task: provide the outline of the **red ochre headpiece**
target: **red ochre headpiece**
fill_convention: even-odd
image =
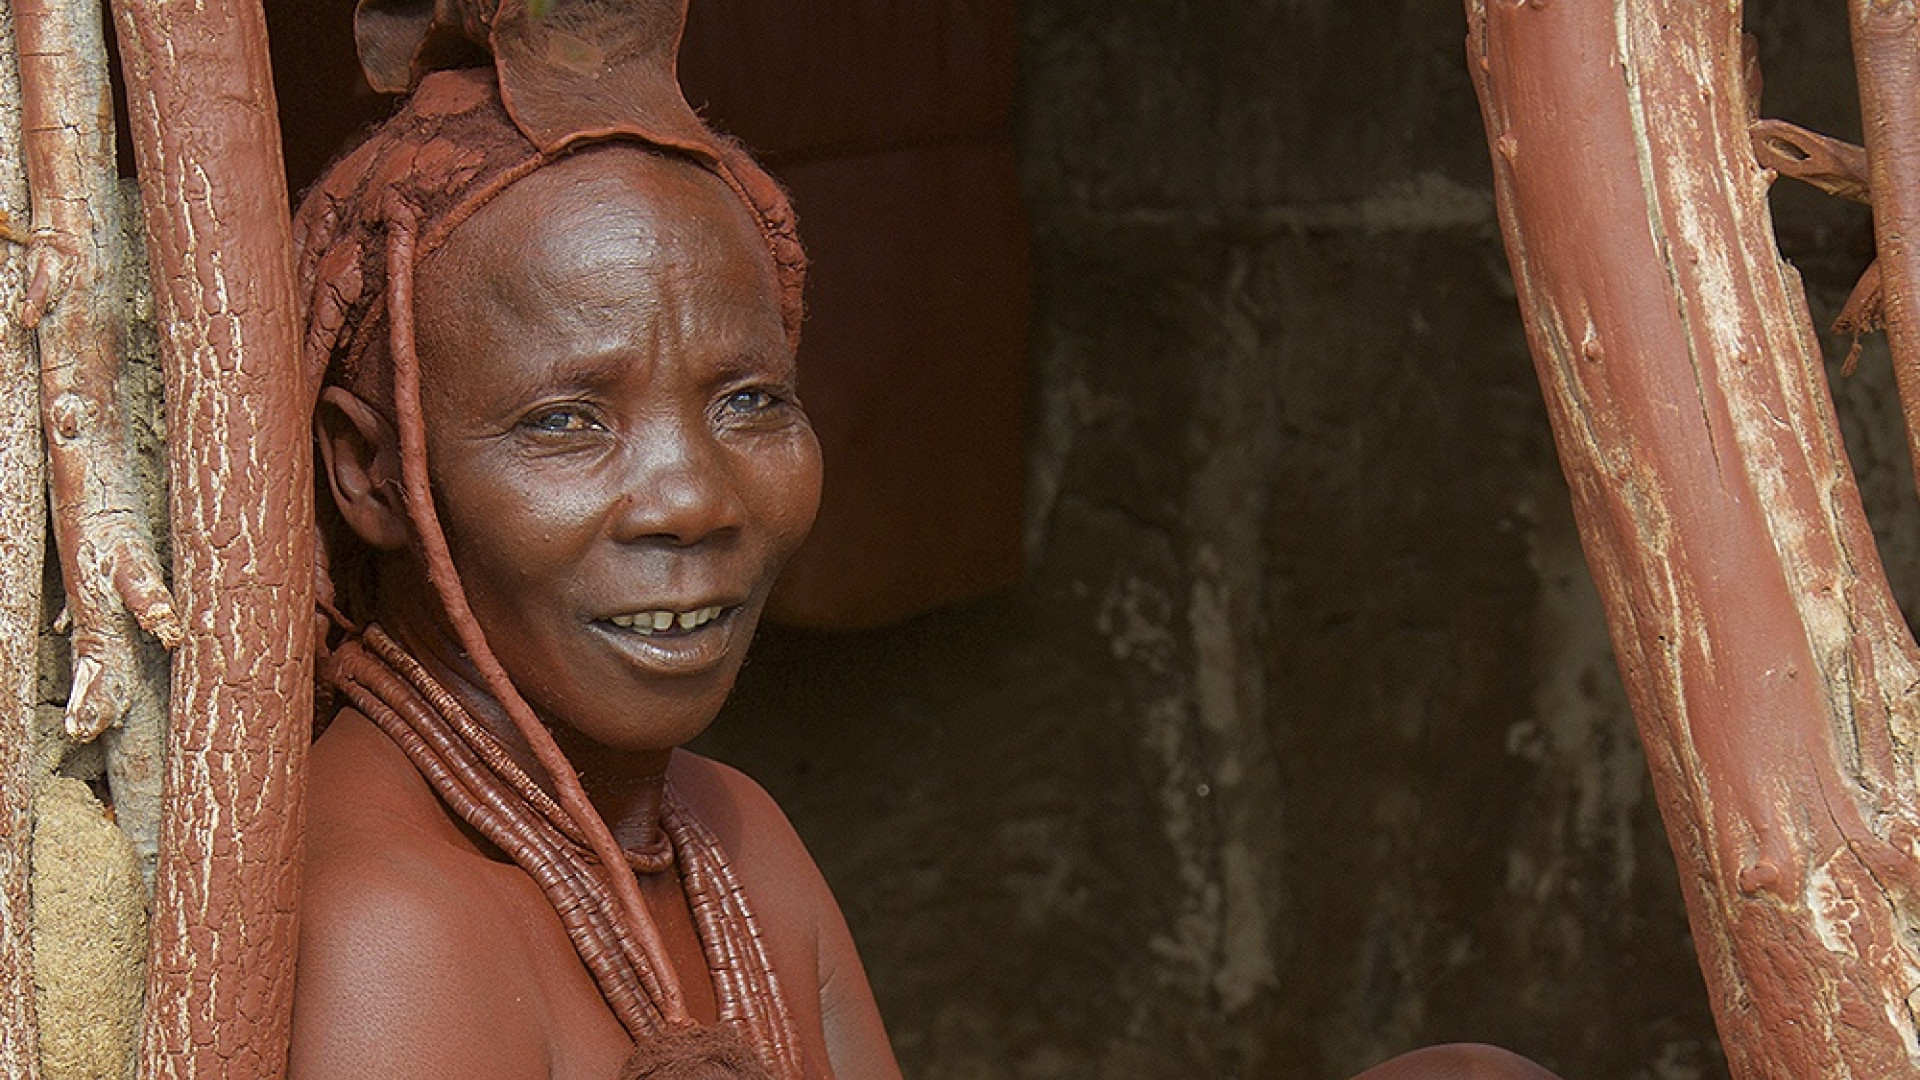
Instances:
[[[378,90],[413,90],[396,114],[332,167],[307,194],[294,222],[299,288],[307,304],[304,355],[312,388],[329,381],[357,389],[383,390],[388,307],[393,301],[388,255],[396,229],[412,233],[416,267],[455,227],[515,180],[588,144],[623,141],[685,159],[713,173],[740,197],[765,238],[779,281],[788,340],[798,343],[805,261],[785,192],[736,143],[704,127],[678,88],[675,60],[685,16],[686,0],[360,0],[355,31],[368,79]],[[363,394],[376,407],[387,404],[385,393]]]

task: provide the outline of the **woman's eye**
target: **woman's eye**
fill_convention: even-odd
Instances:
[[[765,388],[747,388],[730,393],[722,402],[722,410],[725,415],[732,418],[752,417],[766,412],[780,405],[783,399]]]
[[[597,430],[600,426],[587,411],[578,408],[564,407],[544,410],[533,415],[523,422],[525,426],[537,432],[551,434],[562,434]]]

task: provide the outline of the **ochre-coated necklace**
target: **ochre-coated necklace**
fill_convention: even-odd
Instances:
[[[675,973],[652,970],[577,822],[513,760],[506,747],[411,655],[374,625],[332,653],[327,675],[344,697],[392,738],[450,808],[531,875],[561,920],[579,956],[643,1055],[652,1043],[689,1046],[709,1066],[738,1075],[800,1080],[802,1075],[797,1035],[756,921],[721,845],[668,786],[662,797],[661,843],[627,855],[633,870],[651,874],[676,866],[711,978],[721,1030],[679,1030],[667,1024],[656,1000]],[[726,1056],[728,1031],[751,1047],[762,1068],[742,1070]],[[628,1075],[672,1075],[671,1062]]]

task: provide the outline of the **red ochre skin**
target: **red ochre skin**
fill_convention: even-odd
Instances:
[[[462,226],[418,268],[416,311],[431,484],[466,594],[496,656],[579,770],[587,794],[625,847],[652,840],[665,778],[721,842],[753,907],[798,1031],[807,1076],[889,1080],[900,1076],[850,936],[831,893],[778,807],[747,777],[676,748],[710,723],[732,685],[773,579],[809,527],[819,493],[819,450],[798,401],[770,257],[736,196],[707,172],[630,146],[593,148],[517,182]],[[447,810],[398,747],[351,708],[315,743],[290,1077],[604,1080],[617,1074],[631,1046],[534,881]],[[315,420],[331,491],[350,528],[380,556],[376,618],[530,766],[525,745],[462,654],[427,581],[401,500],[397,437],[385,411],[331,387]],[[678,877],[670,871],[639,878],[696,1019],[714,1019],[714,994]],[[717,607],[722,617],[696,630],[644,637],[614,625],[614,615]]]

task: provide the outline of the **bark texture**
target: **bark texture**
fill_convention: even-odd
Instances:
[[[16,0],[14,10],[19,38],[28,172],[33,204],[32,269],[25,318],[39,333],[54,526],[71,625],[73,684],[65,716],[68,734],[81,739],[95,738],[124,719],[140,681],[139,634],[143,626],[171,647],[180,640],[179,622],[142,518],[118,394],[129,307],[119,293],[123,255],[111,104],[101,10],[96,0]]]
[[[20,95],[11,7],[0,7],[0,230],[9,233],[0,257],[0,1075],[28,1080],[38,1077],[37,1034],[33,995],[29,882],[32,823],[31,798],[37,769],[33,745],[45,509],[36,358],[32,337],[19,318],[26,288],[26,258],[19,231],[29,212],[21,137]]]
[[[1470,55],[1493,155],[1497,202],[1538,375],[1684,884],[1694,935],[1730,1065],[1739,1078],[1884,1078],[1920,1075],[1916,909],[1915,689],[1920,683],[1914,643],[1888,589],[1838,432],[1798,277],[1776,253],[1765,194],[1772,177],[1751,156],[1737,1],[1673,0],[1555,3],[1469,0]]]
[[[162,566],[169,560],[164,394],[154,309],[153,283],[149,274],[138,186],[133,180],[119,182],[121,209],[119,301],[128,310],[128,335],[121,354],[120,404],[124,411],[131,488],[143,533],[157,545]],[[144,635],[134,646],[136,666],[124,719],[101,739],[115,823],[128,834],[141,861],[143,886],[150,892],[157,864],[168,712],[170,649],[153,635]]]
[[[124,0],[114,6],[148,231],[166,374],[175,591],[187,632],[174,664],[161,865],[157,876],[142,1071],[153,1079],[276,1076],[285,1066],[303,806],[301,775],[310,730],[312,621],[311,470],[292,285],[290,233],[277,118],[259,0],[189,4],[155,0]]]

